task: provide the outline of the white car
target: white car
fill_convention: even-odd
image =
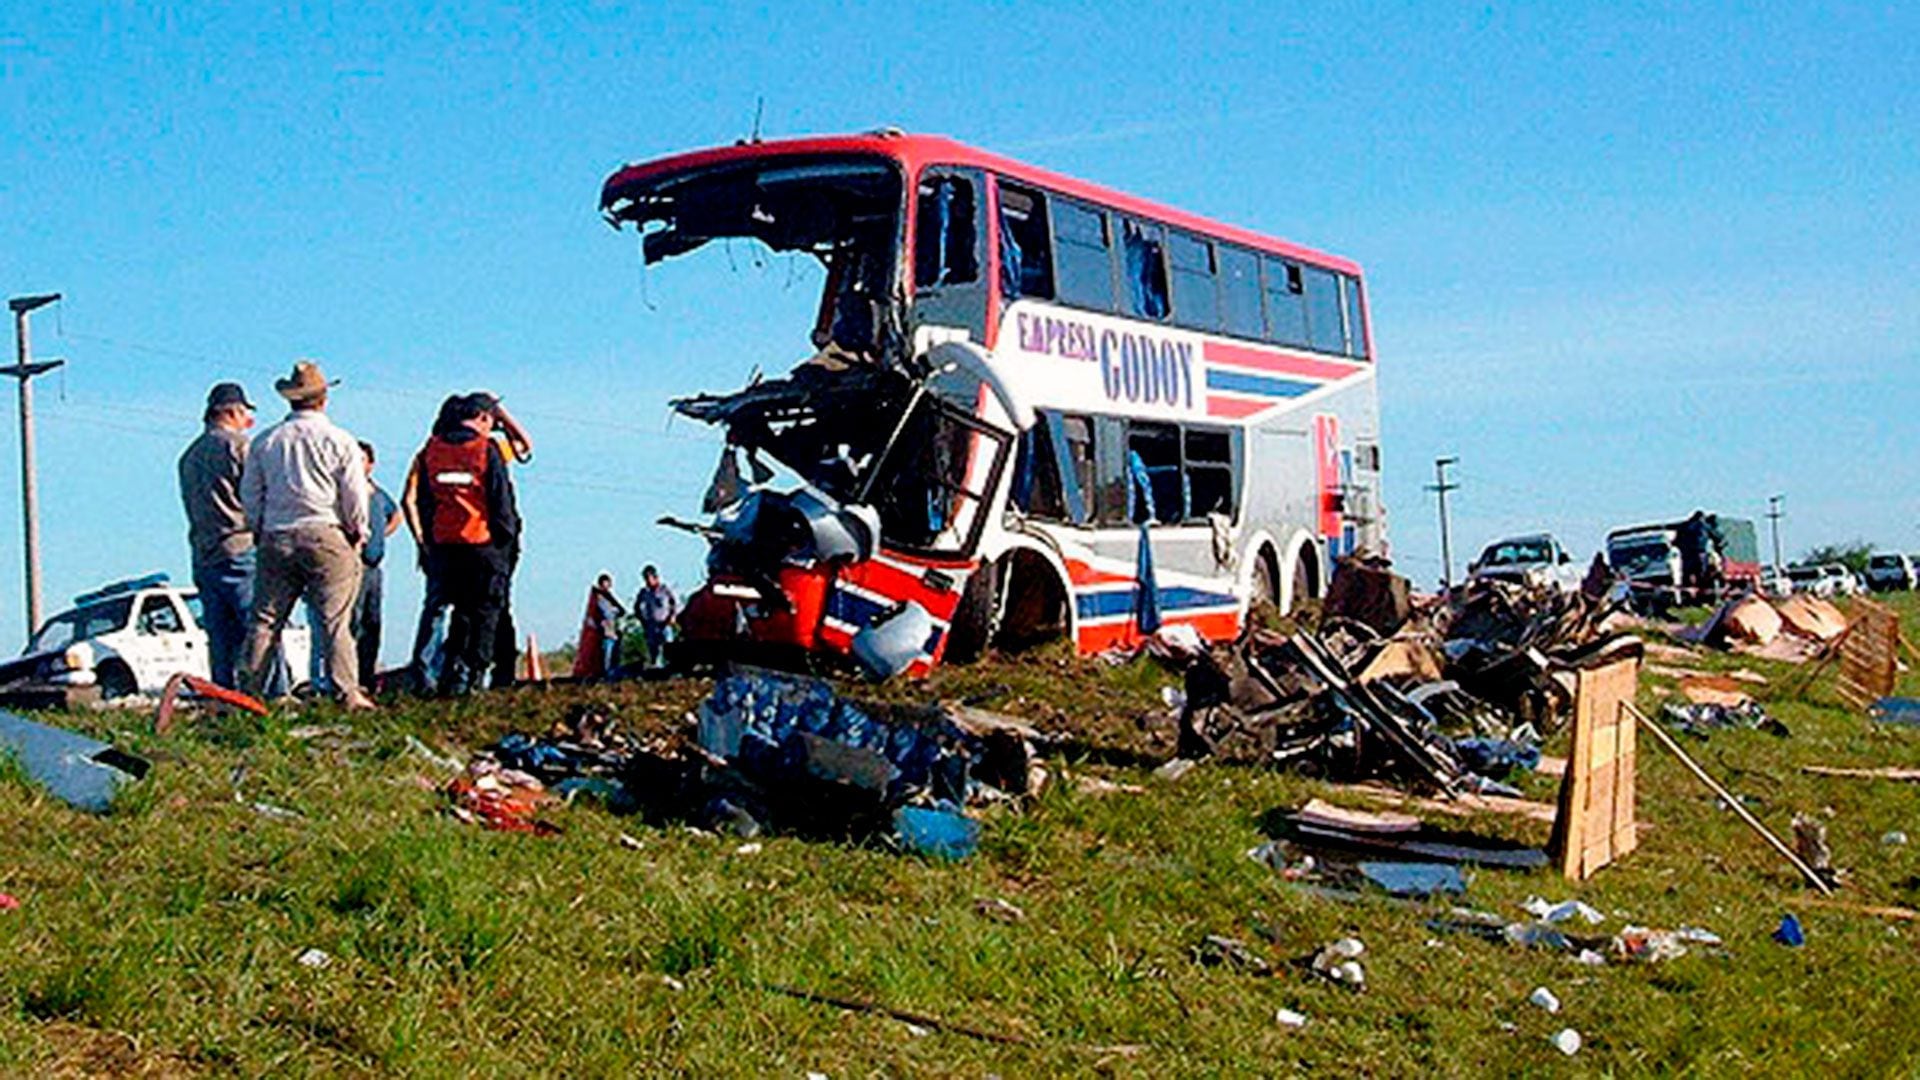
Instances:
[[[1866,591],[1865,586],[1860,577],[1843,565],[1836,563],[1830,563],[1819,566],[1824,579],[1832,582],[1831,596],[1851,596],[1858,595]]]
[[[99,686],[102,697],[113,698],[139,693],[158,694],[173,675],[182,671],[205,679],[210,673],[206,634],[199,624],[201,610],[196,590],[173,587],[164,573],[120,582],[75,598],[74,607],[45,621],[20,657],[0,664],[0,687],[29,683],[57,686]],[[307,672],[311,638],[306,627],[289,625],[282,634],[282,649],[292,673]]]
[[[1526,585],[1550,585],[1564,592],[1572,592],[1580,587],[1585,569],[1574,561],[1553,536],[1544,533],[1503,539],[1488,545],[1468,567],[1469,577],[1500,579]]]

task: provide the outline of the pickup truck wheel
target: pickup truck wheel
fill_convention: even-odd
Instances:
[[[98,684],[103,698],[110,699],[129,696],[138,693],[138,684],[131,670],[123,661],[111,660],[101,665],[97,673]]]

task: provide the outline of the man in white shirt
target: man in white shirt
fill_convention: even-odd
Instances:
[[[363,455],[356,439],[325,416],[329,385],[316,363],[297,361],[289,378],[276,380],[276,390],[291,404],[290,416],[254,439],[243,478],[243,504],[259,553],[243,668],[243,687],[257,696],[265,687],[280,634],[296,604],[305,597],[323,624],[314,628],[316,647],[324,649],[331,687],[350,710],[374,707],[361,687],[350,619],[363,571],[358,549],[368,536],[368,490]]]

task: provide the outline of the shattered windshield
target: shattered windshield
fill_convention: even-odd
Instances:
[[[614,224],[633,223],[642,233],[643,256],[648,265],[691,252],[717,239],[742,238],[758,240],[774,252],[802,252],[817,258],[827,273],[812,337],[815,347],[835,349],[854,358],[874,357],[885,347],[901,228],[902,182],[896,165],[883,157],[856,155],[786,155],[704,166],[641,179],[610,195],[603,209]]]
[[[697,420],[726,425],[729,448],[744,448],[751,463],[783,466],[813,488],[839,502],[870,504],[878,514],[885,545],[898,550],[955,553],[970,551],[984,522],[985,500],[1003,464],[1009,439],[934,393],[915,395],[912,381],[893,370],[872,368],[832,372],[816,365],[804,365],[790,377],[762,382],[732,395],[695,397],[674,403],[677,410]]]
[[[1488,567],[1547,563],[1552,561],[1551,545],[1544,538],[1505,542],[1492,546],[1481,563]]]

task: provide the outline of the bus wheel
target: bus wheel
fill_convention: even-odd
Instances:
[[[1012,651],[1028,648],[1060,636],[1068,629],[1068,590],[1050,564],[1043,558],[1029,551],[1015,550],[998,567],[997,584],[1005,593],[993,638],[995,646]]]
[[[1318,594],[1318,582],[1314,557],[1309,548],[1303,548],[1294,562],[1292,576],[1292,586],[1288,614],[1298,611],[1305,601],[1316,598]]]
[[[1269,625],[1280,613],[1279,578],[1272,549],[1263,546],[1257,554],[1252,576],[1249,603],[1249,621],[1256,625]]]
[[[984,562],[969,576],[951,622],[943,657],[948,663],[968,663],[980,658],[992,636],[1000,575],[998,563]]]

